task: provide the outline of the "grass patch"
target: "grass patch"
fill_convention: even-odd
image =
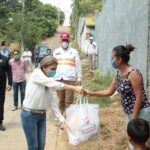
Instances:
[[[106,89],[109,87],[112,81],[113,76],[111,75],[113,74],[108,73],[108,74],[104,76],[105,75],[100,75],[99,71],[97,70],[90,70],[89,65],[89,63],[86,58],[85,60],[82,60],[83,68],[82,66],[83,70],[83,77],[82,86],[86,89],[90,90],[91,91],[98,91]],[[109,106],[111,103],[111,101],[109,97],[88,97],[90,103],[97,103],[101,106],[99,107],[102,108]]]

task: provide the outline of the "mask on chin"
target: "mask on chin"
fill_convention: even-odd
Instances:
[[[117,69],[117,66],[114,59],[111,59],[111,63],[113,68],[116,69]]]
[[[47,76],[50,77],[54,77],[56,73],[56,70],[51,70],[49,71]]]
[[[62,48],[67,49],[69,46],[69,42],[65,41],[63,41],[62,44]]]

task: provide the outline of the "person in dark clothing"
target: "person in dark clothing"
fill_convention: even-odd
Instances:
[[[1,54],[9,59],[10,59],[10,54],[9,50],[6,45],[6,42],[4,40],[1,44]]]
[[[38,67],[39,59],[39,52],[40,52],[38,48],[35,46],[34,53],[34,59],[35,67],[37,68]]]
[[[11,90],[12,82],[12,75],[11,66],[10,66],[8,61],[9,61],[6,57],[0,54],[0,130],[5,131],[5,127],[3,126],[4,112],[4,107],[5,95],[5,91],[6,89],[9,91]],[[7,88],[6,87],[6,80],[8,77],[8,84]]]

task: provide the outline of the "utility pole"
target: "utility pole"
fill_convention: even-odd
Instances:
[[[76,20],[75,33],[75,38],[76,40],[75,40],[77,44],[77,40],[78,36],[77,38],[78,35],[77,33],[78,29],[78,26],[80,14],[79,11],[80,11],[79,8],[80,10],[79,4],[79,0],[75,0],[76,10]]]
[[[58,28],[60,24],[60,13],[59,4],[59,0],[58,1],[57,11],[57,15],[58,19],[57,17],[58,21],[57,19],[58,23]]]
[[[21,0],[22,6],[21,19],[21,53],[23,53],[24,49],[24,40],[23,36],[24,28],[24,19],[25,5],[25,0]]]

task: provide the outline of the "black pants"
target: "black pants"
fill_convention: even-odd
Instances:
[[[0,87],[0,124],[1,124],[4,118],[4,109],[5,95],[5,87]]]

